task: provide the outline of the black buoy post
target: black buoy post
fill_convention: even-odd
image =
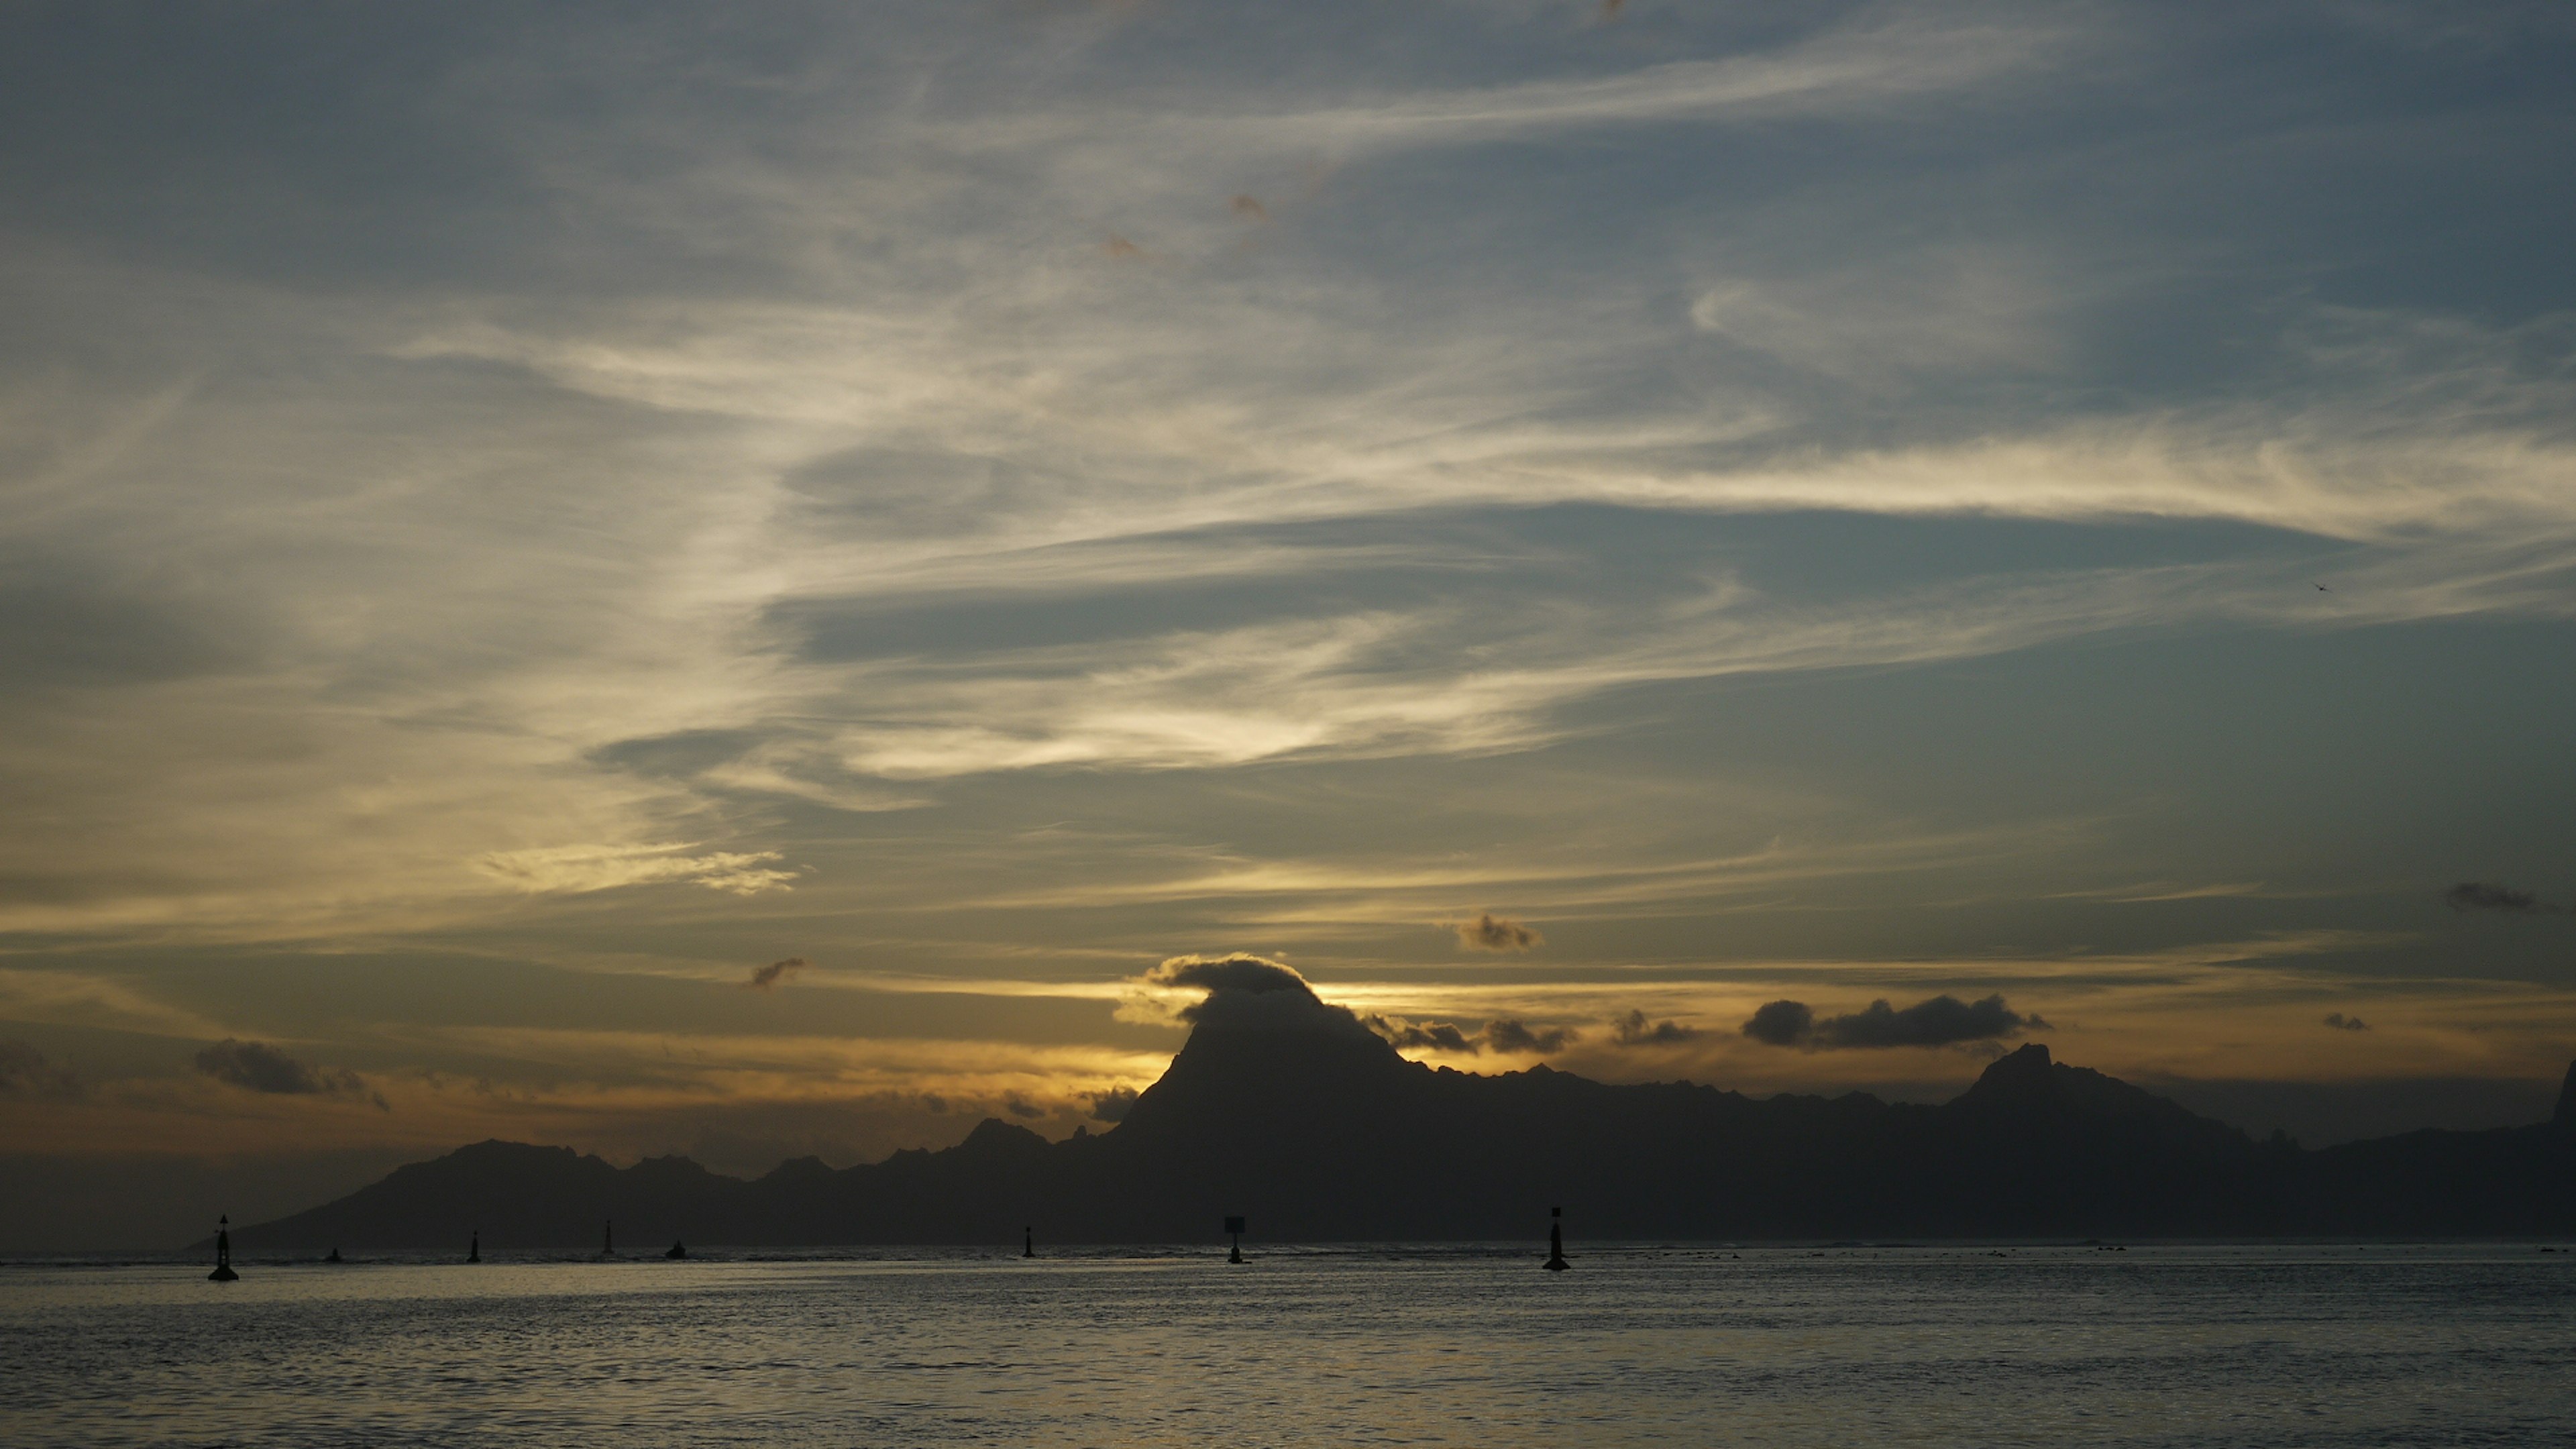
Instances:
[[[1561,1229],[1562,1206],[1551,1206],[1550,1254],[1543,1267],[1550,1271],[1564,1271],[1571,1268],[1563,1253]]]
[[[338,1248],[333,1246],[324,1261],[330,1264],[342,1264],[344,1260]]]
[[[1034,1258],[1033,1231],[1033,1225],[1024,1227],[1024,1258]]]
[[[1240,1236],[1245,1230],[1245,1218],[1241,1216],[1227,1216],[1224,1221],[1224,1226],[1231,1239],[1231,1249],[1228,1263],[1239,1264],[1245,1261],[1240,1250]]]
[[[215,1241],[217,1262],[213,1270],[208,1276],[209,1281],[224,1282],[236,1281],[239,1275],[231,1265],[231,1252],[228,1230],[228,1215],[219,1215],[219,1226]]]
[[[674,1244],[664,1255],[665,1259],[679,1260],[687,1258],[687,1254],[683,1240],[675,1240]]]
[[[479,1242],[479,1228],[472,1231],[469,1238],[469,1255],[466,1261],[470,1263],[480,1263]]]
[[[613,1219],[604,1220],[603,1231],[603,1249],[601,1255],[602,1259],[614,1257],[613,1238]]]

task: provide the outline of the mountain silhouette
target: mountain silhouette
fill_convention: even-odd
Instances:
[[[1868,1095],[1752,1097],[1692,1083],[1608,1085],[1545,1067],[1488,1077],[1417,1064],[1284,968],[1241,957],[1208,974],[1186,1046],[1113,1130],[1058,1141],[988,1118],[952,1149],[898,1151],[882,1162],[837,1170],[806,1157],[746,1182],[671,1156],[622,1169],[566,1148],[487,1141],[399,1171],[341,1200],[233,1234],[242,1247],[457,1248],[475,1230],[493,1248],[582,1249],[611,1218],[643,1240],[748,1245],[1017,1243],[1026,1224],[1052,1242],[1214,1242],[1223,1218],[1241,1213],[1270,1241],[1526,1239],[1557,1203],[1589,1238],[2083,1237],[2329,1235],[2515,1235],[2576,1231],[2576,1064],[2551,1123],[2481,1132],[2427,1131],[2307,1152],[2278,1137],[2268,1143],[2030,1044],[1996,1061],[1961,1096],[1938,1106],[1889,1103]]]

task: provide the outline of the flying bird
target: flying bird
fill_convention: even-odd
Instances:
[[[2321,583],[2313,583],[2313,585],[2318,591],[2325,592],[2331,592],[2333,591]]]

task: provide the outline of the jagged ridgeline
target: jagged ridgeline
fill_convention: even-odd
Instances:
[[[1244,1213],[1269,1241],[1530,1239],[1558,1203],[1580,1238],[1638,1238],[2388,1235],[2511,1235],[2576,1232],[2576,1065],[2551,1123],[2481,1132],[2426,1131],[2312,1151],[2266,1142],[2030,1045],[1996,1062],[1961,1096],[1941,1106],[1890,1104],[1864,1094],[1767,1098],[1684,1084],[1606,1085],[1544,1067],[1484,1077],[1409,1062],[1356,1019],[1286,975],[1212,991],[1181,1054],[1113,1130],[1054,1143],[1000,1120],[985,1120],[958,1146],[839,1171],[803,1158],[752,1182],[716,1175],[681,1157],[621,1169],[569,1150],[490,1141],[408,1167],[338,1202],[234,1233],[244,1249],[459,1246],[473,1227],[492,1248],[587,1249],[610,1218],[638,1241],[749,1245],[1019,1243],[1024,1226],[1057,1243],[1213,1241],[1225,1216]]]

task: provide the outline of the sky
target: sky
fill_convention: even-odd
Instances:
[[[2576,1038],[2576,173],[2576,14],[2559,4],[2135,4],[1211,3],[283,4],[17,4],[0,12],[0,972],[0,1248],[180,1240],[217,1212],[279,1214],[486,1136],[757,1171],[952,1143],[988,1114],[1058,1137],[1107,1127],[1183,1042],[1183,957],[1280,961],[1424,1062],[1941,1101],[2022,1041],[2304,1143],[2542,1118]]]

